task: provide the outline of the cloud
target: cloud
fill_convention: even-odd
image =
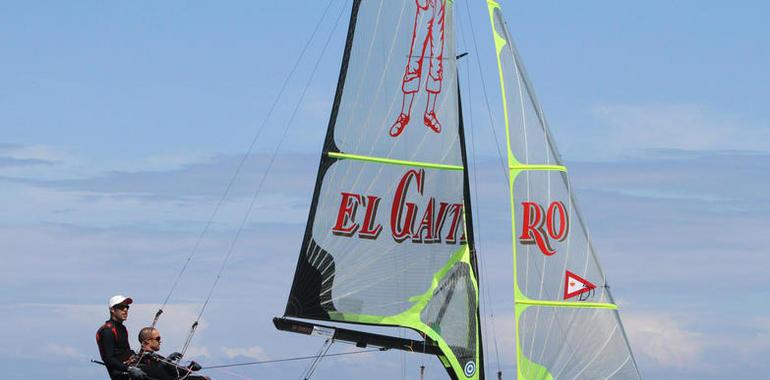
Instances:
[[[7,180],[13,178],[32,178],[43,176],[50,178],[65,178],[59,171],[64,163],[74,160],[73,156],[53,147],[41,145],[0,144],[0,180]]]
[[[192,165],[208,163],[214,159],[213,155],[202,153],[175,153],[154,155],[148,156],[134,162],[130,165],[123,165],[119,168],[113,170],[120,170],[126,172],[137,172],[168,171],[179,170]]]
[[[0,336],[6,337],[5,342],[19,350],[14,353],[5,353],[17,358],[47,357],[52,360],[61,359],[84,359],[97,355],[93,335],[97,328],[108,316],[106,304],[0,304],[0,317],[7,322],[0,326]],[[181,347],[187,336],[191,324],[195,319],[200,308],[199,304],[170,304],[165,307],[163,316],[157,326],[161,332],[163,350]],[[129,331],[130,345],[135,348],[138,344],[136,334],[143,327],[147,326],[160,305],[133,303],[126,324]],[[187,355],[191,357],[207,356],[208,352],[205,348],[192,346]],[[208,320],[204,318],[200,322],[198,330],[203,333],[208,329]],[[66,330],[41,329],[40,326],[66,326]],[[73,342],[72,346],[61,342]],[[17,331],[27,331],[24,335]]]
[[[593,107],[585,119],[571,121],[574,125],[562,125],[558,128],[553,128],[557,145],[568,160],[613,160],[626,157],[653,156],[659,155],[661,150],[674,150],[700,152],[710,151],[770,152],[770,131],[764,121],[752,120],[743,115],[724,114],[703,106],[687,104],[607,104]]]
[[[78,178],[54,179],[41,178],[17,181],[28,185],[58,190],[99,194],[114,194],[128,197],[132,195],[141,198],[156,197],[182,199],[194,197],[202,197],[219,198],[231,180],[235,171],[243,161],[239,176],[233,184],[231,195],[238,197],[251,195],[261,180],[272,157],[264,154],[253,154],[244,161],[243,155],[223,155],[207,158],[202,161],[182,156],[163,163],[147,165],[135,170],[110,170]],[[265,187],[271,190],[279,189],[284,192],[295,190],[296,186],[312,180],[317,169],[318,155],[286,154],[276,157],[268,177],[265,182]],[[161,162],[169,158],[160,158]],[[152,161],[156,158],[147,158]]]
[[[767,152],[770,148],[770,132],[765,128],[756,128],[738,117],[715,114],[700,106],[688,105],[607,105],[595,107],[592,114],[607,126],[606,135],[595,135],[591,136],[605,143],[604,146],[619,151],[647,149],[716,150],[751,150]]]
[[[82,359],[86,359],[88,356],[82,353],[75,348],[70,346],[65,346],[51,343],[45,346],[45,350],[46,354],[64,358],[81,360]]]
[[[626,312],[623,316],[623,321],[633,348],[637,355],[643,355],[654,360],[661,365],[670,367],[687,368],[699,365],[700,356],[706,348],[706,343],[701,333],[687,329],[676,316],[664,313],[634,313]]]
[[[53,163],[49,161],[40,160],[36,159],[18,159],[6,157],[0,157],[0,168],[16,167],[20,167],[24,166],[25,167],[39,165],[53,165]]]
[[[50,146],[44,145],[31,145],[9,144],[0,144],[0,157],[2,157],[22,161],[31,161],[49,164],[58,163],[72,159],[72,155]]]
[[[760,331],[759,336],[766,337],[770,338],[770,316],[766,317],[764,317],[755,319],[755,323],[759,330]],[[765,341],[769,346],[770,344],[770,339],[765,340]]]
[[[687,366],[706,368],[722,347],[729,347],[735,363],[748,363],[768,351],[767,339],[770,323],[756,316],[763,314],[761,301],[749,314],[734,315],[734,325],[707,324],[715,297],[724,300],[725,308],[738,307],[742,301],[730,301],[736,292],[758,300],[770,270],[762,248],[770,244],[765,214],[770,196],[758,190],[767,186],[764,172],[770,169],[770,155],[764,153],[662,149],[616,161],[568,163],[578,196],[615,293],[632,307],[620,313],[631,335],[632,347],[647,368],[658,368],[663,379],[675,371],[692,375]],[[10,361],[28,354],[66,359],[67,355],[94,356],[93,331],[107,316],[101,299],[125,290],[138,300],[129,320],[132,334],[150,321],[158,305],[144,303],[161,299],[190,250],[241,156],[229,155],[198,162],[159,163],[155,169],[101,172],[79,178],[6,181],[0,192],[7,201],[0,241],[8,258],[0,270],[0,281],[10,296],[0,308],[0,318],[25,329],[55,324],[67,327],[43,340],[56,346],[28,347],[13,329],[0,330],[18,350],[1,350],[0,359]],[[316,155],[292,155],[280,158],[237,248],[187,357],[203,357],[208,364],[228,363],[239,357],[257,360],[312,354],[320,343],[274,331],[269,319],[283,311],[301,239],[317,163]],[[254,156],[235,187],[182,282],[183,286],[160,321],[164,352],[180,348],[208,286],[266,164],[267,156]],[[480,172],[479,203],[473,206],[484,216],[474,224],[487,269],[481,285],[494,287],[495,327],[503,368],[515,363],[510,294],[510,227],[507,182],[493,183],[484,178],[501,170],[495,160]],[[401,354],[392,352],[339,358],[349,372],[364,376],[376,365],[384,375],[400,373]],[[242,322],[245,314],[250,319],[248,332],[234,337],[233,326]],[[702,278],[730,278],[703,288]],[[757,326],[739,334],[734,327],[742,322]],[[488,358],[492,361],[493,339],[485,337]],[[261,379],[264,369],[242,369]],[[634,314],[633,305],[650,307],[643,314]],[[676,319],[685,309],[691,312],[687,320]],[[275,215],[283,215],[280,224],[275,222]],[[497,254],[499,262],[487,261]],[[713,369],[715,379],[723,373]]]
[[[250,218],[250,222],[273,222],[278,214],[283,222],[305,222],[318,157],[305,155],[285,155],[277,158],[269,176],[262,183],[262,178],[270,158],[263,155],[256,155],[246,160],[238,178],[228,187],[232,176],[243,156],[217,156],[208,162],[185,165],[177,169],[97,173],[81,178],[5,178],[0,194],[8,206],[3,210],[8,219],[20,224],[40,222],[71,224],[94,227],[105,226],[146,226],[151,223],[164,228],[192,227],[196,229],[209,218],[227,189],[229,194],[218,210],[213,226],[232,228],[240,223],[256,190],[261,189]]]
[[[185,354],[185,357],[189,359],[200,358],[210,358],[212,355],[209,349],[205,346],[201,346],[191,345]]]
[[[263,347],[259,346],[252,346],[250,347],[221,347],[220,350],[228,359],[233,359],[238,357],[242,357],[257,360],[266,360],[270,358]]]

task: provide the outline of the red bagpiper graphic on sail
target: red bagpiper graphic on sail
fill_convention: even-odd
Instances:
[[[435,106],[437,95],[441,92],[443,75],[443,52],[444,40],[445,0],[416,0],[417,7],[416,11],[411,45],[402,85],[403,94],[401,112],[389,132],[392,137],[396,137],[401,134],[410,120],[412,104],[416,93],[419,89],[422,76],[422,66],[425,58],[429,58],[429,71],[425,86],[427,94],[427,101],[423,121],[426,126],[436,133],[441,133],[441,125],[435,113]]]
[[[564,297],[565,300],[579,295],[590,291],[596,288],[596,285],[595,285],[581,277],[567,270],[565,274]]]

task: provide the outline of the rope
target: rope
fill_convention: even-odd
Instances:
[[[250,156],[256,143],[259,139],[268,121],[272,115],[278,103],[279,99],[283,96],[288,84],[293,77],[300,63],[304,57],[310,44],[314,39],[334,0],[330,0],[309,38],[305,44],[287,77],[285,78],[277,95],[273,101],[265,117],[259,127],[246,152],[243,156],[228,183],[223,194],[217,203],[204,228],[198,237],[191,252],[185,261],[162,304],[154,317],[151,327],[155,326],[169,300],[177,287],[182,276],[185,272],[194,255],[196,254],[203,239],[209,229],[230,191],[235,181],[239,175],[245,163]]]
[[[195,322],[192,325],[184,344],[182,349],[181,352],[182,357],[183,357],[189,347],[189,346],[197,328],[200,317],[200,315],[199,315]]]
[[[293,361],[307,360],[316,358],[318,356],[316,355],[309,356],[295,357],[279,359],[260,361],[247,362],[239,363],[216,365],[204,367],[201,369],[215,369],[235,367],[257,365],[269,364]],[[328,354],[325,355],[326,358],[332,357],[352,355],[375,352],[388,350],[385,348],[381,348],[377,349],[372,349],[360,351],[342,353]]]
[[[181,351],[182,357],[186,353],[193,336],[196,331],[197,326],[212,297],[213,293],[232,254],[236,244],[246,224],[264,184],[272,168],[276,158],[283,144],[301,105],[307,93],[308,88],[316,73],[324,54],[327,50],[336,29],[343,14],[342,8],[326,41],[322,50],[321,57],[317,60],[308,80],[297,103],[278,143],[272,154],[267,167],[261,178],[256,191],[252,197],[251,201],[222,262],[219,270],[212,285],[188,337],[184,347]]]

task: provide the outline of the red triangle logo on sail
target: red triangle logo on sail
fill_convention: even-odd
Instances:
[[[565,271],[565,275],[564,298],[566,300],[596,288],[596,285],[569,271]]]

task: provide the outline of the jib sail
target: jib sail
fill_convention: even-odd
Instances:
[[[305,234],[285,316],[373,325],[406,327],[417,331],[435,348],[452,378],[483,379],[478,311],[478,280],[472,239],[457,79],[452,4],[451,0],[355,0],[353,7],[345,52]]]
[[[605,277],[596,256],[585,225],[577,209],[567,175],[567,169],[561,162],[548,130],[545,118],[536,99],[496,2],[489,0],[488,5],[498,59],[506,128],[513,238],[517,363],[518,379],[636,379],[640,377]]]

